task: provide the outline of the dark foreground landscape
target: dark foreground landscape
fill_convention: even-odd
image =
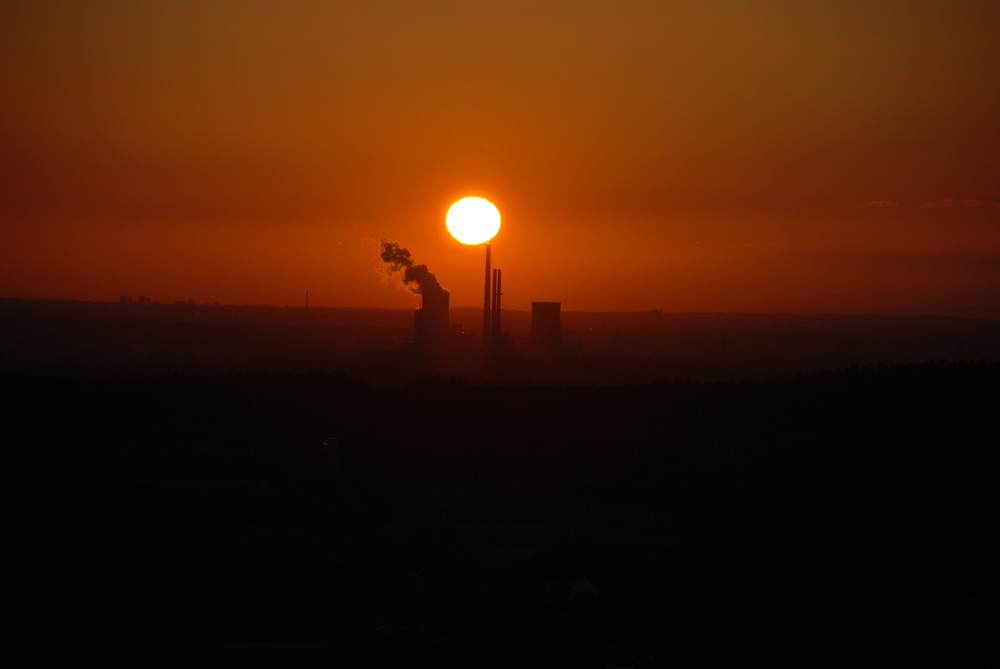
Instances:
[[[954,362],[856,367],[777,379],[726,383],[660,382],[616,386],[478,385],[447,377],[429,377],[386,388],[346,374],[117,377],[4,376],[9,478],[14,494],[13,649],[35,656],[111,657],[163,666],[438,667],[882,666],[917,659],[953,666],[989,665],[997,660],[1000,547],[996,526],[1000,364]]]

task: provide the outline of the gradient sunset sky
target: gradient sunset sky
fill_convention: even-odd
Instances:
[[[492,254],[504,271],[505,307],[525,309],[532,300],[560,300],[566,309],[633,310],[719,300],[749,301],[848,292],[1000,293],[1000,8],[996,0],[741,0],[493,1],[32,0],[0,6],[0,296],[115,300],[120,293],[173,301],[300,305],[307,290],[319,306],[413,307],[419,300],[378,274],[378,239],[401,243],[451,291],[453,306],[482,304],[482,248],[459,245],[444,229],[444,212],[459,197],[476,194],[494,201],[504,217]]]

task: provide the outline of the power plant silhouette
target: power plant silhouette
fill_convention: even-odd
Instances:
[[[450,293],[443,288],[426,266],[413,263],[409,250],[382,238],[380,258],[388,264],[387,272],[390,276],[402,271],[402,281],[413,293],[421,295],[421,307],[414,312],[413,346],[419,350],[442,350],[448,348],[453,333],[460,332],[460,328],[450,322]],[[509,340],[505,338],[501,325],[502,303],[502,270],[490,267],[490,249],[487,243],[486,268],[484,287],[483,328],[480,342],[484,351],[495,352],[503,348]],[[526,350],[534,354],[555,354],[563,348],[560,313],[561,302],[532,302],[531,325]]]

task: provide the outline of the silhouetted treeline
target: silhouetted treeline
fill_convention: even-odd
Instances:
[[[16,606],[26,638],[85,657],[95,654],[228,666],[570,666],[878,666],[916,658],[978,665],[997,660],[992,637],[998,614],[997,463],[1000,364],[929,363],[909,366],[856,368],[767,381],[715,384],[664,382],[617,387],[476,385],[451,377],[426,377],[393,389],[341,374],[103,379],[5,377],[9,472],[15,495]]]
[[[414,347],[414,313],[406,310],[320,309],[199,305],[152,305],[20,300],[0,300],[0,374],[40,374],[74,376],[270,373],[341,372],[371,379],[377,385],[395,385],[433,374],[462,377],[477,382],[599,384],[643,383],[662,378],[686,378],[708,381],[762,378],[877,363],[903,364],[933,359],[1000,361],[1000,322],[951,317],[900,315],[593,313],[569,312],[562,315],[563,346],[540,356],[527,345],[530,313],[504,311],[504,355],[499,360],[483,361],[478,331],[482,321],[479,309],[451,309],[450,320],[466,325],[449,334],[442,345]]]

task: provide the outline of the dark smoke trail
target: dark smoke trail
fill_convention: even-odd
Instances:
[[[445,291],[434,276],[424,264],[414,265],[409,251],[397,244],[382,238],[381,243],[382,251],[380,255],[381,259],[389,265],[387,272],[391,275],[403,269],[402,281],[416,294],[424,294]]]
[[[426,265],[422,264],[406,268],[403,278],[405,284],[415,283],[418,287],[413,289],[415,293],[422,294],[435,292],[439,292],[444,290],[437,280],[434,274],[429,271]]]
[[[383,261],[389,264],[388,272],[390,275],[403,268],[407,268],[412,267],[413,263],[408,250],[403,248],[398,244],[382,238],[381,243],[382,251],[380,256]]]

